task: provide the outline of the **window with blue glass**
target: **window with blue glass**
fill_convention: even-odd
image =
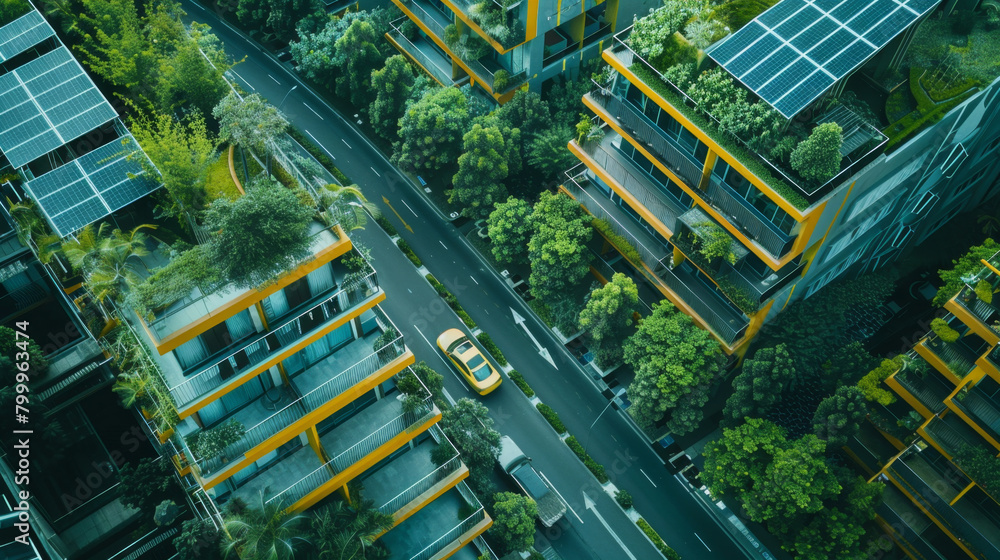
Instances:
[[[761,216],[787,235],[792,231],[797,223],[794,218],[782,209],[759,190],[753,184],[722,159],[718,158],[713,169],[713,174],[738,196],[745,200],[758,211]]]
[[[709,148],[703,143],[691,132],[684,127],[666,111],[653,101],[648,99],[637,87],[630,86],[626,93],[626,100],[632,104],[635,108],[649,119],[687,158],[699,165],[704,165]]]
[[[620,150],[640,168],[647,173],[660,190],[674,199],[682,205],[686,207],[691,205],[693,200],[689,195],[673,182],[655,165],[630,143],[623,141]]]

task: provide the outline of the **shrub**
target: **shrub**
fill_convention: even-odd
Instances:
[[[172,258],[168,264],[157,270],[142,283],[138,285],[132,290],[128,301],[140,315],[146,316],[151,312],[163,309],[191,294],[192,286],[196,286],[204,293],[211,293],[222,280],[222,274],[211,258],[205,245],[198,245]]]
[[[385,215],[380,215],[375,220],[390,237],[394,237],[398,235],[398,231],[396,229],[390,221]]]
[[[501,366],[506,366],[509,364],[500,350],[487,333],[483,332],[476,336],[476,338]]]
[[[442,283],[437,280],[432,274],[428,274],[424,276],[441,297],[449,293]]]
[[[526,396],[530,398],[534,396],[535,394],[522,375],[517,370],[513,370],[508,374],[511,379]]]
[[[441,283],[430,273],[424,276],[437,292],[455,312],[458,316],[468,328],[473,329],[477,326],[475,322],[465,311],[458,302],[456,297],[448,291],[446,287]],[[506,365],[505,359],[501,365]],[[497,361],[501,361],[502,356]]]
[[[629,492],[622,490],[618,490],[615,494],[615,498],[619,505],[623,508],[627,510],[633,506],[633,499]]]
[[[240,440],[245,435],[245,426],[236,419],[231,419],[229,422],[208,430],[188,436],[188,444],[197,454],[200,458],[206,460],[218,456],[230,445]]]
[[[459,309],[455,311],[458,316],[468,328],[473,329],[477,327],[477,325],[474,320],[470,317],[464,309]]]
[[[902,362],[902,356],[897,356],[896,358],[883,360],[881,364],[864,376],[857,384],[860,389],[867,400],[876,402],[885,406],[889,405],[896,401],[896,396],[882,385],[883,381],[899,368]]]
[[[833,177],[839,172],[841,159],[840,150],[843,141],[841,128],[835,123],[822,123],[814,128],[807,139],[802,141],[791,154],[790,161],[791,167],[807,180],[822,183]]]
[[[991,284],[985,280],[979,280],[975,287],[975,292],[978,298],[985,303],[990,304],[992,303],[993,295],[993,288]]]
[[[590,457],[579,443],[573,435],[564,440],[567,445],[593,474],[602,485],[610,480],[606,473],[605,468]]]
[[[567,430],[555,410],[543,403],[537,403],[536,408],[546,420],[555,430],[559,434],[565,433]]]
[[[508,71],[502,69],[497,71],[494,75],[493,89],[494,93],[501,93],[505,91],[510,81],[510,75]]]
[[[661,553],[669,560],[681,560],[680,555],[665,543],[661,537],[656,532],[643,518],[640,518],[636,523],[647,537],[649,538]]]
[[[625,258],[636,265],[642,263],[641,257],[637,249],[624,237],[615,232],[607,221],[601,219],[595,218],[592,222],[593,227],[599,231]]]
[[[951,327],[948,322],[941,318],[936,318],[931,321],[931,329],[943,342],[950,343],[957,341],[960,337],[960,333]]]
[[[418,268],[422,266],[422,262],[420,258],[416,255],[406,241],[401,238],[397,239],[396,243],[398,247],[411,262],[414,266],[418,267]]]

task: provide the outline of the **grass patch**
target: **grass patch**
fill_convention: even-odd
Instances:
[[[416,255],[406,241],[401,238],[397,239],[396,243],[398,247],[411,262],[415,267],[419,268],[422,266],[422,262],[420,258]]]
[[[467,313],[458,302],[456,297],[441,283],[431,274],[427,274],[425,277],[432,286],[438,293],[455,312],[458,316],[468,328],[473,329],[477,326],[475,322]],[[506,365],[505,360],[503,365]]]
[[[625,237],[620,235],[614,231],[610,223],[602,219],[596,218],[591,221],[593,226],[628,260],[637,265],[643,262],[639,252]]]
[[[498,347],[488,334],[482,331],[476,338],[501,366],[507,366],[508,362]]]
[[[590,457],[576,439],[575,436],[570,436],[565,441],[567,445],[593,474],[601,484],[607,483],[609,479],[603,466]]]
[[[543,403],[537,403],[536,408],[557,433],[562,434],[567,432],[567,429],[559,417],[556,411],[549,406]]]
[[[205,188],[207,198],[209,202],[224,198],[231,201],[236,199],[241,195],[231,175],[228,163],[228,149],[222,152],[219,157],[209,168],[206,175]],[[236,162],[234,158],[234,168]]]
[[[681,560],[681,556],[674,550],[664,542],[662,538],[656,532],[643,518],[639,518],[636,522],[637,525],[643,532],[653,543],[660,552],[669,560]]]
[[[535,393],[531,388],[522,375],[517,370],[513,370],[508,374],[514,384],[529,398],[533,397]]]

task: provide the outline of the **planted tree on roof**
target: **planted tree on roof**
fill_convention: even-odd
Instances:
[[[674,44],[674,34],[694,15],[700,11],[701,4],[693,0],[665,0],[662,6],[644,17],[636,19],[631,33],[628,40],[631,47],[641,56],[648,59],[659,57]]]
[[[163,112],[179,108],[195,109],[201,114],[209,114],[229,90],[223,74],[231,67],[224,59],[210,62],[203,53],[198,43],[192,40],[178,41],[175,52],[160,59],[159,80],[156,86],[157,105]]]
[[[783,343],[774,347],[762,348],[755,353],[752,359],[745,359],[740,373],[733,381],[734,392],[727,401],[724,410],[724,415],[731,425],[739,422],[748,417],[764,417],[774,404],[778,401],[785,386],[795,375],[794,362]]]
[[[393,145],[393,162],[407,172],[414,173],[437,171],[456,162],[456,154],[461,153],[462,140],[469,124],[468,103],[464,94],[456,88],[446,88],[436,87],[426,91],[419,100],[409,105],[399,121],[399,134],[400,140]]]
[[[340,500],[335,501],[320,510],[312,521],[312,530],[315,535],[315,548],[318,549],[320,559],[336,559],[373,560],[387,558],[388,552],[383,543],[376,540],[378,536],[394,526],[393,515],[383,513],[376,508],[371,500],[354,498],[350,505]]]
[[[287,130],[288,122],[278,110],[256,93],[241,98],[236,92],[232,92],[221,101],[212,111],[219,123],[219,139],[223,142],[231,142],[240,147],[243,160],[244,176],[250,179],[244,149],[249,149],[258,154],[265,154],[268,159],[268,170],[270,166],[270,154],[276,142]]]
[[[495,204],[495,208],[490,214],[487,220],[487,228],[491,243],[491,250],[497,261],[502,264],[524,264],[528,262],[528,242],[531,236],[532,230],[530,219],[533,209],[527,201],[513,197],[509,197],[506,201]]]
[[[401,55],[395,55],[387,59],[383,69],[371,71],[371,87],[375,96],[369,107],[369,118],[374,129],[384,138],[392,140],[396,139],[396,133],[399,119],[403,114],[416,78],[414,72],[406,58]]]
[[[248,185],[247,194],[233,201],[218,199],[206,213],[206,226],[212,235],[211,252],[223,275],[238,287],[245,288],[260,286],[291,267],[310,254],[309,226],[315,209],[302,204],[292,191],[284,187],[272,178],[262,177]]]
[[[222,544],[223,558],[239,558],[245,560],[290,560],[296,557],[296,551],[301,552],[310,544],[304,535],[309,519],[304,515],[290,512],[287,508],[291,505],[278,500],[271,502],[265,501],[265,494],[261,490],[254,507],[241,507],[239,513],[231,513],[225,516],[223,527],[227,537]]]
[[[449,192],[449,202],[461,206],[463,215],[473,219],[487,218],[496,203],[507,199],[508,193],[504,183],[508,176],[511,159],[519,159],[520,131],[516,128],[508,130],[506,137],[498,126],[484,126],[477,123],[463,137],[463,153],[458,160],[459,168],[453,179],[454,188]]]
[[[547,304],[553,303],[563,298],[588,272],[590,255],[586,245],[593,233],[591,226],[578,202],[561,193],[543,192],[532,213],[531,222],[534,233],[528,243],[531,272],[529,281],[532,294]]]
[[[499,543],[503,554],[516,553],[529,550],[534,544],[535,520],[538,514],[537,504],[529,497],[511,492],[501,492],[494,495],[494,523],[488,534]]]
[[[638,304],[638,288],[632,279],[621,273],[615,273],[610,282],[592,291],[579,318],[580,329],[586,331],[594,347],[595,359],[599,366],[604,367],[610,366],[622,358],[622,343],[627,336],[632,323],[632,316]]]
[[[952,261],[952,268],[939,270],[938,273],[943,282],[937,293],[931,302],[938,306],[942,306],[951,298],[958,293],[965,284],[966,278],[970,279],[984,268],[981,259],[989,259],[1000,250],[1000,244],[990,238],[986,238],[981,245],[972,246],[961,256],[957,259]]]
[[[134,100],[140,97],[150,98],[151,85],[156,83],[149,78],[156,76],[158,63],[156,54],[144,35],[144,23],[138,12],[136,3],[130,0],[82,0],[78,17],[73,24],[73,30],[82,37],[82,41],[73,48],[81,60],[95,73],[114,85],[128,90]]]
[[[644,429],[651,429],[664,420],[667,412],[677,406],[680,399],[694,387],[712,382],[720,369],[722,360],[721,351],[717,342],[708,331],[698,328],[689,316],[676,310],[668,301],[664,300],[654,305],[652,314],[642,320],[637,331],[624,344],[624,361],[634,368],[636,375],[628,390],[632,405],[628,411]]]
[[[154,225],[140,225],[128,232],[123,232],[112,227],[108,222],[103,222],[95,229],[91,223],[84,227],[75,238],[62,243],[62,251],[75,271],[81,274],[84,284],[95,298],[101,302],[109,298],[115,301],[120,301],[125,292],[137,285],[143,280],[139,274],[142,264],[139,258],[148,255],[146,229],[156,229]]]
[[[697,104],[702,111],[714,115],[719,111],[731,106],[744,107],[748,105],[746,101],[747,93],[745,89],[737,85],[734,80],[724,69],[718,67],[701,73],[688,89],[687,93]]]
[[[792,153],[790,157],[790,164],[804,179],[822,183],[836,175],[840,170],[841,155],[840,150],[843,140],[840,126],[832,122],[819,125],[812,130],[809,137],[801,142]]]

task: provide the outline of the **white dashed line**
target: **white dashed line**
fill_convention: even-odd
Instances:
[[[382,177],[381,176],[378,172],[378,171],[373,168],[375,167],[370,166],[370,168],[378,177]]]
[[[711,550],[708,546],[701,538],[697,533],[694,533],[695,535],[698,539],[706,548],[710,553],[711,551]]]
[[[640,468],[640,471],[654,487],[655,489],[657,486],[647,474]]]
[[[448,250],[447,246],[442,242],[444,241],[439,240],[439,243],[446,249],[444,250]]]
[[[307,104],[303,102],[302,104],[309,110],[318,117],[322,120],[325,120],[320,114],[313,109]]]
[[[352,149],[350,145],[342,138],[342,142],[350,149]]]
[[[408,205],[405,201],[406,200],[401,200],[401,201],[406,207],[415,217],[419,218],[420,216],[410,207]]]
[[[315,138],[308,130],[305,130],[306,134],[329,156],[336,161],[336,157],[325,148],[322,143]]]
[[[268,76],[269,77],[278,84],[279,84],[280,86],[281,82],[269,74],[267,74]]]
[[[476,279],[470,275],[470,277],[473,281],[474,282],[478,285],[479,285],[478,281],[476,281]]]

